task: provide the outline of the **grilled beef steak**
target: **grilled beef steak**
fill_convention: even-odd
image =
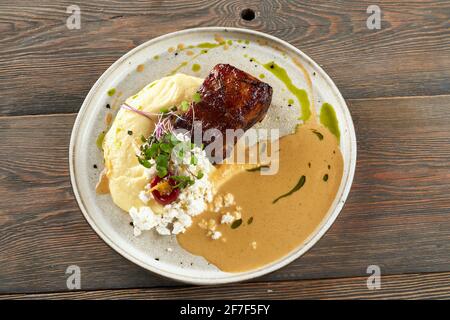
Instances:
[[[225,141],[226,129],[241,129],[245,131],[252,127],[254,124],[263,120],[271,103],[272,95],[272,87],[245,72],[234,67],[228,64],[218,64],[212,70],[203,83],[199,90],[201,101],[192,103],[188,111],[183,115],[181,119],[177,119],[174,127],[189,130],[193,129],[194,122],[201,122],[201,128],[204,133],[209,129],[217,129],[223,134],[223,157],[230,148],[237,141]],[[206,145],[212,142],[204,137],[202,142]]]

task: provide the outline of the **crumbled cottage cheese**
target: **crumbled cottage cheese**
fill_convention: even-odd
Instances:
[[[206,230],[206,236],[212,238],[210,239],[216,240],[222,237],[222,233],[220,231],[216,231],[217,227],[217,224],[215,220],[213,219],[209,219],[211,220],[207,221],[204,219],[202,219],[198,224],[198,226],[202,229]]]
[[[235,221],[235,217],[228,212],[226,214],[222,215],[221,220],[221,224],[230,224],[234,222]]]
[[[133,207],[132,207],[129,212],[130,215],[133,220],[134,230],[134,235],[138,237],[141,233],[141,230],[149,230],[159,224],[159,217],[154,214],[152,210],[148,207],[141,207],[139,210]]]
[[[155,165],[155,161],[152,159],[148,161],[152,167],[150,168],[145,168],[144,170],[144,174],[147,179],[151,179],[156,173]]]
[[[222,233],[218,231],[216,231],[212,233],[211,237],[214,241],[215,240],[219,239],[222,235]]]
[[[139,198],[143,203],[147,204],[150,199],[149,195],[144,191],[141,191],[139,194]]]
[[[222,195],[218,195],[214,198],[213,203],[212,202],[214,212],[218,212],[221,211],[222,208],[227,208],[232,206],[236,204],[235,201],[234,196],[230,193],[228,193],[223,196]]]
[[[229,193],[225,194],[225,195],[223,199],[224,201],[224,206],[227,207],[229,207],[235,204],[234,200],[234,196],[230,193]]]
[[[237,220],[241,219],[242,215],[241,213],[242,209],[240,206],[236,206],[234,212],[232,209],[232,212],[227,212],[223,214],[222,214],[220,222],[222,224],[231,224],[236,220]],[[231,203],[235,204],[234,201]],[[230,194],[229,194],[229,195],[233,196]]]
[[[222,209],[223,205],[223,197],[220,195],[218,195],[214,198],[213,203],[214,212],[218,212]]]
[[[191,159],[190,155],[178,163],[180,165],[178,174],[186,174],[189,172],[196,174],[201,171],[204,176],[200,179],[195,179],[194,184],[185,188],[181,191],[177,200],[169,204],[164,206],[162,214],[156,214],[149,206],[145,206],[138,208],[133,207],[128,211],[133,221],[135,236],[139,236],[143,230],[155,229],[160,235],[167,235],[183,233],[192,223],[192,217],[202,213],[207,207],[208,203],[212,202],[213,198],[212,184],[209,180],[209,174],[213,168],[206,155],[205,151],[198,147],[195,147],[191,150],[198,160],[195,166],[190,164]],[[150,199],[149,193],[142,191],[139,195],[140,200],[146,205]],[[146,176],[150,179],[155,175],[155,171],[152,168],[145,171]],[[189,139],[182,135],[177,135],[178,140]]]

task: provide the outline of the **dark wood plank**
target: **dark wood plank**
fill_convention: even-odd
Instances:
[[[377,2],[383,13],[382,30],[368,30],[366,26],[367,8],[374,1],[333,1],[319,0],[311,2],[295,1],[264,1],[248,0],[218,1],[201,0],[157,1],[125,1],[121,2],[81,0],[77,2],[82,11],[82,30],[67,30],[65,23],[67,18],[66,7],[74,3],[70,1],[41,0],[32,2],[28,0],[3,0],[0,4],[0,87],[2,91],[0,102],[0,115],[42,114],[76,112],[90,88],[106,68],[127,51],[156,36],[181,29],[203,26],[214,26],[243,27],[265,32],[289,41],[319,62],[335,81],[346,98],[357,98],[448,94],[450,90],[450,1],[428,0],[419,1],[383,0]],[[252,21],[244,21],[238,17],[243,8],[253,8],[258,16]]]
[[[365,276],[367,265],[380,265],[383,274],[434,272],[450,271],[450,198],[447,193],[450,188],[450,114],[448,110],[450,96],[383,99],[350,100],[349,104],[355,123],[358,140],[358,160],[355,179],[347,204],[334,225],[312,250],[290,265],[259,280],[275,281],[301,279]],[[82,216],[73,197],[69,180],[68,165],[68,147],[71,128],[75,114],[65,115],[0,117],[0,227],[0,292],[7,293],[55,292],[66,290],[65,269],[74,263],[82,268],[82,290],[151,287],[176,284],[145,271],[124,259],[102,242],[90,228]]]
[[[0,295],[0,299],[13,299],[17,300],[26,299],[158,299],[232,299],[236,300],[257,299],[382,299],[450,299],[450,273],[432,273],[428,274],[411,274],[384,276],[381,280],[381,288],[377,290],[368,290],[366,283],[367,279],[363,277],[332,279],[245,283],[221,286],[197,287],[158,288],[146,289],[104,290],[94,291],[76,291],[59,293]]]

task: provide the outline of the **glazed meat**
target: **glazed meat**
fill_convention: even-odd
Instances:
[[[193,130],[193,122],[201,122],[203,132],[209,129],[216,129],[220,131],[224,138],[224,151],[223,155],[226,155],[225,151],[229,150],[225,141],[226,129],[241,129],[245,131],[264,118],[271,103],[272,95],[272,88],[266,83],[260,81],[247,73],[228,64],[218,64],[212,70],[203,83],[199,90],[201,101],[192,103],[189,109],[181,119],[177,119],[175,123],[175,128],[180,128],[188,130]],[[202,142],[206,145],[211,142],[204,139]]]

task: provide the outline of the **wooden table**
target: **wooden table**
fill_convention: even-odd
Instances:
[[[62,0],[1,0],[0,8],[0,298],[352,298],[450,298],[450,1],[430,0],[404,1],[255,1],[251,0],[213,1],[76,1],[81,9],[81,30],[68,30],[66,9],[73,2]],[[186,286],[157,276],[127,261],[101,241],[84,219],[74,198],[69,180],[68,161],[69,138],[76,114],[90,88],[107,67],[127,51],[156,36],[187,28],[216,25],[247,28],[265,32],[290,42],[318,62],[333,79],[347,101],[355,124],[358,142],[358,160],[354,182],[348,201],[333,227],[307,254],[279,271],[247,283],[208,287]],[[66,284],[66,267],[77,264],[81,269],[81,291],[68,291]],[[381,30],[369,30],[366,25],[367,6],[378,3],[382,13]],[[381,269],[381,290],[368,290],[366,285],[368,265],[378,265]],[[241,10],[251,8],[257,15],[251,22],[240,18]]]

